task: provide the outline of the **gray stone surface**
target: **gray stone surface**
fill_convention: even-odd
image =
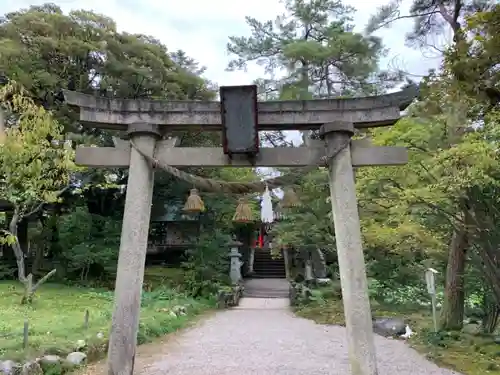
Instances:
[[[326,278],[327,274],[327,268],[324,256],[322,250],[318,248],[314,249],[312,249],[311,254],[311,258],[313,265],[313,271],[315,278],[319,278],[321,279]]]
[[[0,359],[0,374],[10,375],[13,374],[19,365],[19,364],[11,360],[7,360],[1,361]]]
[[[250,167],[255,165],[247,159],[235,156],[231,160],[224,153],[222,148],[212,147],[197,148],[193,147],[171,147],[173,142],[159,141],[154,155],[159,161],[175,167],[182,167],[203,165],[209,167],[221,167],[225,166],[242,167]],[[259,166],[266,167],[307,166],[317,163],[319,159],[325,155],[324,144],[318,141],[313,141],[311,147],[289,148],[260,148],[259,153],[255,161]],[[367,147],[362,140],[352,140],[351,144],[352,148],[352,166],[357,167],[383,165],[405,165],[408,160],[408,153],[404,147],[380,146],[373,146]],[[119,147],[77,147],[76,152],[76,163],[94,167],[129,167],[131,147],[125,148],[120,143]]]
[[[242,277],[241,272],[242,261],[240,260],[242,256],[241,255],[237,246],[240,246],[236,244],[234,248],[233,246],[230,250],[229,256],[230,260],[230,278],[233,285],[237,284],[241,281]],[[237,243],[240,244],[241,246],[241,243]]]
[[[136,339],[139,326],[139,317],[145,262],[146,258],[154,179],[154,169],[144,156],[133,148],[130,155],[130,165],[124,211],[115,286],[115,299],[112,320],[112,330],[109,338],[108,361],[110,373],[119,375],[132,374],[134,365],[133,359],[136,351]],[[154,152],[157,135],[154,130],[156,128],[146,124],[135,124],[129,128],[129,135],[136,145],[147,155],[152,156]]]
[[[289,294],[289,282],[285,279],[247,279],[244,283],[244,289],[243,296],[253,298],[288,298]]]
[[[60,357],[57,355],[46,355],[41,358],[40,363],[48,365],[51,365],[56,364],[61,362],[61,357]]]
[[[151,361],[147,368],[136,368],[136,374],[149,375],[235,375],[350,375],[345,328],[341,327],[318,325],[311,321],[295,317],[287,308],[287,301],[254,299],[242,299],[239,308],[220,312],[200,325],[177,336],[164,347],[163,353]],[[402,341],[390,340],[376,335],[377,358],[380,375],[453,375],[458,373],[448,370],[439,368],[425,359]]]
[[[400,111],[405,109],[414,99],[418,93],[413,87],[399,92],[372,97],[319,100],[275,101],[258,102],[259,130],[285,130],[314,129],[325,123],[338,120],[345,120],[354,122],[358,128],[393,125],[400,117]],[[169,130],[181,129],[187,125],[202,125],[206,128],[217,130],[221,129],[221,102],[179,101],[112,99],[65,90],[64,94],[67,104],[80,107],[80,122],[88,125],[120,130],[126,130],[126,124],[141,122],[168,126]]]
[[[376,318],[373,322],[373,328],[374,332],[378,334],[386,337],[400,335],[405,333],[406,329],[406,324],[404,319],[396,318]]]
[[[43,375],[43,372],[42,368],[38,362],[34,361],[29,361],[23,365],[20,374],[23,375]]]
[[[331,203],[337,253],[341,283],[343,304],[346,317],[345,321],[347,329],[349,350],[352,367],[359,369],[353,372],[365,375],[376,375],[376,362],[372,326],[372,322],[364,256],[356,193],[350,149],[350,139],[354,132],[353,123],[337,121],[322,126],[320,133],[327,143],[327,154],[332,156],[329,165],[329,179]]]
[[[79,365],[83,364],[86,360],[87,359],[87,355],[85,353],[81,352],[71,352],[73,353],[69,353],[66,358],[66,361],[72,364],[73,365]]]

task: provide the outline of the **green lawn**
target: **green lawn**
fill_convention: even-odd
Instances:
[[[411,328],[416,334],[410,339],[410,344],[417,350],[433,361],[444,367],[452,368],[466,375],[500,375],[500,345],[494,343],[492,337],[467,334],[459,332],[432,334],[432,318],[430,312],[419,309],[389,306],[383,306],[372,301],[372,315],[379,317],[387,317],[394,316],[403,317],[408,320]],[[344,325],[344,319],[342,301],[336,300],[328,300],[320,303],[316,302],[296,308],[297,315],[313,320],[321,324],[329,324]]]
[[[105,347],[112,315],[113,293],[105,290],[71,287],[54,284],[44,285],[37,293],[33,304],[29,306],[21,306],[22,289],[18,282],[0,282],[0,300],[2,304],[0,311],[0,358],[11,359],[19,359],[26,356],[31,357],[43,354],[64,354],[74,350],[78,340],[87,340],[91,351],[98,348],[100,352]],[[163,288],[143,293],[139,334],[138,338],[139,344],[148,341],[152,338],[172,332],[184,326],[197,314],[209,308],[209,302],[193,300],[171,289]],[[23,324],[26,319],[29,323],[29,350],[23,350]],[[169,309],[181,305],[187,307],[187,316],[172,317]],[[89,325],[87,330],[84,326],[84,319],[87,309],[89,313]],[[103,339],[96,338],[99,331],[105,335]]]

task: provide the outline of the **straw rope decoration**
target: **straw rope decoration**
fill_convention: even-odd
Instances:
[[[348,146],[350,141],[345,142],[331,155],[321,157],[316,164],[304,167],[300,169],[301,174],[293,173],[261,181],[251,182],[231,182],[201,177],[185,172],[156,159],[148,155],[144,152],[130,139],[131,146],[151,163],[155,168],[159,167],[175,177],[181,179],[202,191],[209,192],[223,192],[237,194],[261,193],[265,191],[266,186],[270,189],[296,184],[300,176],[308,173],[320,166],[325,166],[327,161],[333,158],[344,149]]]

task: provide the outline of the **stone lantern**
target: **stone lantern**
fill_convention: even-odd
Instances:
[[[242,242],[237,241],[234,236],[228,244],[230,250],[229,254],[230,260],[230,277],[232,284],[238,284],[242,280],[241,269],[242,262],[241,261],[241,255],[239,251],[239,247],[242,246]]]

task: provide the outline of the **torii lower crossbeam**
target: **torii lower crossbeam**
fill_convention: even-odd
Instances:
[[[311,147],[279,148],[262,148],[252,164],[247,158],[235,156],[231,158],[224,154],[222,148],[196,147],[172,147],[172,140],[158,141],[154,155],[156,159],[174,167],[204,166],[209,167],[299,167],[315,165],[319,165],[320,159],[326,155],[326,150],[323,142],[315,141]],[[406,147],[373,147],[367,146],[365,140],[351,140],[351,155],[353,167],[392,165],[399,165],[406,164],[408,159]],[[76,160],[77,164],[93,167],[103,168],[122,167],[129,167],[130,161],[130,144],[126,141],[122,141],[126,144],[119,147],[81,147],[76,149]]]

